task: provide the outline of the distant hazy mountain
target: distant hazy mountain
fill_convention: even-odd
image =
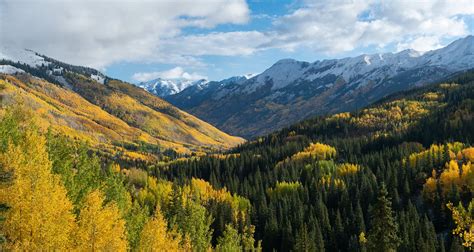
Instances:
[[[313,115],[355,110],[392,93],[436,81],[456,72],[474,68],[474,38],[472,35],[458,40],[443,48],[423,53],[412,50],[407,50],[396,53],[361,55],[357,57],[317,61],[312,63],[286,59],[280,60],[264,72],[249,79],[242,77],[234,77],[223,81],[191,86],[176,94],[166,97],[169,102],[199,117],[232,134],[247,137],[261,135],[286,126],[292,123]]]
[[[160,97],[164,97],[166,96],[175,94],[180,92],[186,88],[194,85],[203,84],[207,82],[207,80],[203,79],[195,81],[190,80],[172,79],[165,79],[160,78],[148,81],[137,84],[137,86],[142,88]]]
[[[221,131],[209,124],[175,107],[162,99],[126,82],[109,78],[95,69],[67,64],[29,50],[6,48],[0,48],[0,106],[0,114],[5,105],[19,99],[37,114],[41,124],[50,127],[55,131],[87,141],[96,147],[105,148],[114,152],[119,148],[125,148],[130,151],[139,151],[144,148],[152,149],[161,152],[172,150],[181,153],[212,151],[229,148],[243,142],[241,138],[231,136]]]

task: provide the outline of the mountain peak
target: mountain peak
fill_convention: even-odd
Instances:
[[[270,129],[279,128],[312,115],[318,115],[340,111],[346,111],[366,105],[394,92],[405,90],[439,80],[456,72],[474,68],[473,36],[468,37],[454,42],[447,47],[423,53],[413,50],[405,50],[397,53],[367,54],[339,59],[329,59],[310,63],[291,59],[283,59],[278,61],[259,75],[243,82],[239,85],[230,87],[219,81],[196,92],[190,92],[168,97],[169,101],[176,105],[189,111],[234,134],[250,137],[268,133]]]
[[[163,97],[178,93],[190,86],[207,84],[208,80],[204,79],[195,80],[179,79],[168,79],[158,78],[156,79],[140,83],[136,85],[142,88],[153,94],[158,96]]]
[[[274,65],[289,64],[294,64],[300,62],[294,59],[288,58],[283,58],[285,59],[281,59],[277,61]]]

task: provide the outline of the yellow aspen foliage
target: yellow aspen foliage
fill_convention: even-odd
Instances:
[[[436,194],[437,185],[437,181],[435,178],[431,177],[427,179],[423,187],[423,193],[424,197],[430,199],[430,200],[434,200],[435,192]]]
[[[434,160],[438,160],[442,159],[445,154],[445,145],[440,145],[434,144],[430,146],[430,148],[424,151],[418,153],[414,153],[409,156],[408,161],[409,165],[413,168],[416,167],[418,161],[427,161],[430,157],[436,159]],[[458,142],[454,142],[452,143],[448,143],[446,148],[450,151],[446,154],[448,154],[450,159],[459,159],[459,154],[456,155],[456,153],[459,153],[462,149],[464,145],[462,143]]]
[[[456,154],[452,151],[450,149],[449,154],[450,159],[452,159],[452,160],[457,158]]]
[[[291,159],[296,160],[308,159],[309,158],[317,160],[322,160],[331,159],[335,157],[336,155],[336,150],[334,147],[320,143],[311,143],[310,146],[306,147],[303,151],[297,153],[291,157]]]
[[[440,176],[440,181],[444,192],[447,192],[452,186],[454,184],[459,186],[461,183],[460,172],[458,163],[454,160],[451,160],[450,162],[446,164],[446,168],[442,173]]]
[[[81,251],[126,251],[128,246],[126,237],[125,222],[121,217],[119,209],[114,203],[110,203],[104,206],[104,197],[100,191],[96,190],[86,196],[83,207],[80,212],[78,222],[79,226],[76,233],[77,249]]]
[[[474,192],[474,163],[468,162],[467,164],[463,164],[462,167],[462,180],[464,184],[468,187],[471,192]]]
[[[140,235],[139,251],[169,251],[167,252],[176,251],[180,251],[180,240],[179,236],[177,232],[167,232],[167,224],[160,211],[157,207],[154,217],[149,220],[145,225]]]
[[[337,171],[338,175],[342,176],[346,175],[353,174],[357,173],[361,168],[359,165],[347,163],[345,163],[338,166]]]
[[[468,190],[474,193],[474,165],[469,160],[466,164],[462,164],[460,168],[457,160],[452,160],[447,162],[444,170],[440,174],[438,179],[436,172],[433,170],[432,176],[426,180],[423,189],[423,193],[426,198],[433,200],[436,192],[438,183],[441,186],[442,194],[446,195],[451,192],[454,184],[458,189]]]
[[[66,191],[59,177],[51,173],[52,165],[47,153],[45,145],[46,140],[35,131],[29,130],[17,146],[9,145],[5,153],[0,154],[0,164],[5,170],[14,174],[13,181],[0,191],[0,202],[5,202],[10,208],[5,215],[6,219],[1,228],[1,232],[7,236],[6,250],[41,251],[66,250],[71,249],[71,242],[70,237],[75,227],[74,216],[72,212],[73,207],[66,195]]]
[[[173,190],[172,187],[172,182],[164,180],[158,180],[155,178],[149,175],[148,180],[148,190],[149,190],[153,193],[156,198],[156,200],[161,206],[165,206],[168,205],[171,199],[171,194]]]
[[[328,121],[335,121],[341,119],[347,119],[351,118],[351,116],[349,112],[345,112],[341,113],[335,114],[331,116],[326,119]]]
[[[439,100],[442,96],[442,94],[434,92],[427,92],[422,95],[424,100],[429,101],[435,101]]]
[[[439,85],[441,88],[446,89],[453,89],[459,87],[459,84],[453,83],[447,84],[449,83],[443,83]]]
[[[120,173],[121,169],[120,165],[115,163],[114,163],[110,166],[110,170],[115,173]]]
[[[243,217],[247,215],[247,213],[251,207],[249,200],[243,197],[237,195],[233,195],[224,188],[217,190],[213,188],[211,184],[204,180],[200,179],[192,178],[191,185],[183,188],[183,191],[185,195],[184,199],[190,198],[197,199],[201,203],[205,205],[211,204],[211,202],[226,203],[231,207],[234,219],[237,221],[239,215]]]
[[[321,185],[324,186],[328,187],[333,186],[336,188],[340,189],[344,189],[346,187],[345,183],[342,179],[338,178],[332,178],[331,176],[325,175],[327,176],[323,176],[320,180]]]
[[[302,186],[300,182],[288,182],[284,181],[282,182],[277,182],[277,183],[274,188],[271,188],[267,189],[267,194],[271,197],[281,197],[285,196],[292,195],[302,188]]]
[[[364,232],[361,232],[359,235],[359,243],[363,246],[365,246],[367,242],[367,240],[366,236]]]
[[[460,204],[455,208],[452,203],[448,203],[447,206],[452,212],[452,217],[457,227],[453,230],[453,234],[459,236],[463,241],[462,245],[467,248],[472,250],[474,243],[474,221],[473,217],[474,207],[474,200],[471,201],[467,209],[466,209]]]
[[[471,148],[467,148],[463,150],[462,149],[462,153],[465,159],[469,161],[474,162],[474,147],[469,147]]]

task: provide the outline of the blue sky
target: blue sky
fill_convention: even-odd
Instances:
[[[365,53],[394,52],[409,48],[423,51],[435,49],[446,45],[456,39],[472,34],[474,29],[474,2],[470,0],[318,0],[166,0],[159,1],[141,0],[120,0],[112,2],[108,0],[46,0],[33,2],[26,0],[2,0],[0,4],[0,25],[3,34],[10,34],[0,42],[31,49],[69,63],[89,66],[100,69],[110,76],[132,82],[144,81],[155,78],[220,80],[231,76],[262,72],[281,58],[291,58],[311,62],[322,59],[354,56]]]

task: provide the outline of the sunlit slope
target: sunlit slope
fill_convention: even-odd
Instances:
[[[91,102],[99,106],[105,110],[126,122],[130,125],[139,128],[157,138],[169,141],[182,143],[186,145],[215,148],[228,148],[243,142],[243,139],[231,136],[221,131],[207,123],[174,107],[167,102],[133,85],[116,80],[108,80],[104,85],[90,79],[76,74],[71,73],[66,75],[67,82],[72,86],[73,90]]]
[[[66,135],[88,141],[94,145],[108,147],[144,143],[158,146],[161,150],[172,149],[181,153],[226,148],[238,143],[240,139],[229,136],[215,129],[216,135],[222,138],[215,139],[196,130],[189,126],[183,130],[183,126],[169,124],[179,124],[178,120],[172,120],[158,111],[144,105],[131,97],[118,92],[111,92],[107,95],[103,96],[96,95],[96,104],[85,99],[79,94],[43,80],[25,74],[16,76],[0,75],[0,92],[2,106],[18,102],[22,103],[27,107],[32,109],[37,115],[39,125],[43,128],[51,127],[55,131],[62,133]],[[90,90],[91,94],[96,92],[102,84],[97,83],[97,88]],[[188,134],[191,136],[182,136],[178,134]]]

